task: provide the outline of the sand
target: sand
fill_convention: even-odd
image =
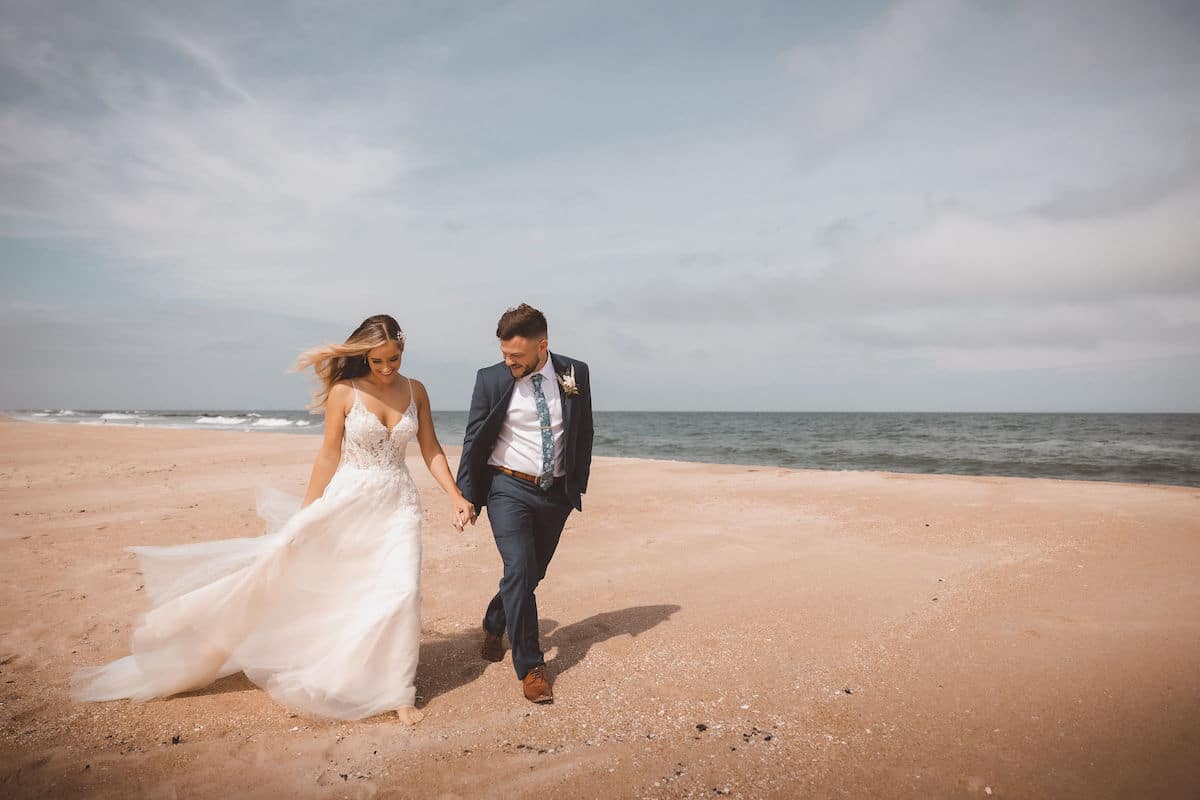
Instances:
[[[409,458],[426,506],[422,652],[417,688],[427,719],[413,730],[384,717],[347,724],[295,717],[239,675],[189,695],[145,703],[74,704],[67,694],[70,673],[128,653],[129,630],[145,603],[134,559],[123,547],[258,534],[253,493],[265,485],[301,494],[319,440],[295,435],[71,426],[0,421],[0,610],[0,797],[335,797],[339,798],[612,797],[1196,797],[1200,785],[1200,489],[1084,482],[812,471],[598,458],[583,513],[572,515],[538,600],[557,701],[550,707],[525,702],[508,661],[492,665],[479,659],[479,619],[500,575],[486,519],[460,536],[449,526],[449,507],[418,458]]]

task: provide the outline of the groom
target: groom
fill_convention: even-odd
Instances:
[[[586,363],[548,352],[548,325],[543,313],[523,303],[500,316],[496,331],[504,361],[477,372],[456,483],[465,497],[478,508],[486,505],[495,542],[503,562],[503,578],[483,617],[483,658],[495,662],[503,659],[502,635],[507,631],[512,650],[512,661],[526,698],[535,703],[552,703],[553,697],[540,644],[535,590],[546,571],[572,508],[581,510],[581,495],[586,491],[590,468],[593,434],[589,373]]]

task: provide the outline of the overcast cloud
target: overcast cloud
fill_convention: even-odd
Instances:
[[[168,4],[0,2],[0,333],[4,340],[0,408],[300,408],[308,397],[305,379],[285,372],[300,349],[347,335],[365,315],[392,312],[409,334],[406,371],[426,380],[438,409],[465,409],[475,369],[495,360],[494,320],[505,307],[527,300],[550,316],[552,347],[592,364],[598,409],[1200,411],[1200,8],[1193,2],[976,2],[945,0],[856,3],[836,11],[797,3],[654,4],[606,2]]]

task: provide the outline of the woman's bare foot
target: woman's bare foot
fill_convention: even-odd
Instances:
[[[414,707],[410,707],[397,708],[396,713],[400,722],[410,726],[414,726],[422,720],[424,716],[424,712]]]

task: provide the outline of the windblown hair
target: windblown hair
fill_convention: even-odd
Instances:
[[[518,307],[508,309],[499,319],[496,332],[497,338],[504,341],[517,336],[532,339],[546,336],[548,331],[547,321],[542,312],[522,302]]]
[[[369,351],[390,341],[395,341],[403,352],[405,340],[403,332],[394,318],[388,315],[375,315],[364,320],[342,344],[330,344],[308,350],[300,354],[293,371],[300,371],[312,367],[320,383],[308,408],[314,410],[325,407],[332,386],[343,380],[351,380],[370,373],[366,358]]]

